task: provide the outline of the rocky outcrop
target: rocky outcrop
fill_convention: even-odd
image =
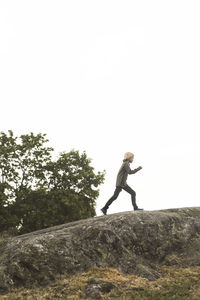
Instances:
[[[159,270],[158,266],[162,264],[171,265],[200,265],[200,207],[195,208],[185,208],[154,211],[133,211],[88,219],[61,225],[19,236],[10,239],[0,244],[0,289],[5,290],[11,287],[22,286],[30,286],[34,284],[46,284],[60,274],[73,274],[77,272],[86,271],[93,267],[114,267],[126,273],[137,274],[150,280],[154,280],[160,276]]]

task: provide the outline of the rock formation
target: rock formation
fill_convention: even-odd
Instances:
[[[195,208],[186,208],[151,211],[126,212],[83,220],[53,227],[8,239],[0,244],[0,290],[5,291],[11,287],[22,286],[30,287],[34,284],[42,285],[48,284],[49,280],[54,280],[58,274],[72,274],[79,272],[86,271],[93,267],[114,267],[126,273],[137,274],[150,280],[154,280],[160,276],[159,269],[159,265],[200,265],[200,207]]]

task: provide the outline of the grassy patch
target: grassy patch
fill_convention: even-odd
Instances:
[[[85,273],[81,273],[76,275],[67,275],[63,276],[55,282],[48,286],[44,287],[29,289],[15,289],[4,295],[0,295],[0,299],[24,300],[57,299],[67,299],[71,300],[86,299],[90,299],[85,293],[88,282],[95,280],[110,282],[115,286],[109,293],[99,293],[99,299],[109,300],[109,299],[132,300],[144,300],[148,299],[153,300],[170,300],[175,299],[186,300],[196,300],[200,299],[200,267],[180,268],[169,266],[171,267],[163,267],[161,270],[163,277],[153,282],[137,276],[124,274],[115,269],[107,268],[95,268]]]

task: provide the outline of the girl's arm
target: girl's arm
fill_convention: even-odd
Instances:
[[[133,170],[132,171],[129,165],[130,164],[125,164],[125,170],[126,170],[128,174],[134,174],[140,170],[143,168],[140,166],[137,168]]]

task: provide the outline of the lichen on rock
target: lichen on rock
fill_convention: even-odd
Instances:
[[[87,219],[57,226],[23,235],[12,238],[0,244],[0,290],[4,291],[12,287],[21,286],[29,287],[33,285],[46,285],[50,281],[55,279],[57,275],[66,274],[73,274],[78,272],[87,271],[91,268],[96,267],[111,267],[116,268],[122,272],[139,275],[150,280],[154,280],[161,276],[159,269],[159,265],[200,265],[200,207],[195,208],[182,208],[156,211],[128,212]],[[95,290],[90,284],[88,290]]]

